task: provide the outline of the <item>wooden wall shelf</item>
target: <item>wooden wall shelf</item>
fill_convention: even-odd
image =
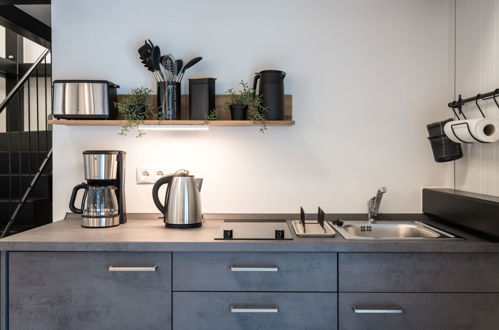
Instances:
[[[197,125],[220,126],[260,126],[263,124],[259,121],[241,120],[217,120],[213,121],[191,120],[146,120],[140,125]],[[48,125],[61,125],[84,126],[120,126],[128,122],[124,120],[62,120],[49,120]],[[266,126],[291,126],[296,123],[292,120],[284,120],[280,121],[265,121]]]
[[[221,110],[219,114],[219,119],[211,121],[197,120],[188,120],[189,104],[189,99],[188,95],[181,95],[181,120],[144,120],[142,125],[197,125],[220,126],[261,126],[262,122],[256,121],[244,120],[240,121],[230,120],[230,111],[225,103],[230,100],[230,95],[216,95],[216,106]],[[62,119],[58,120],[49,120],[47,124],[54,125],[94,126],[121,126],[127,122],[119,118],[116,120],[66,120]],[[285,119],[277,121],[265,121],[266,126],[291,126],[296,123],[292,119],[292,95],[285,95]],[[156,109],[156,95],[151,95],[151,104]],[[118,95],[118,100],[120,100],[127,95]]]

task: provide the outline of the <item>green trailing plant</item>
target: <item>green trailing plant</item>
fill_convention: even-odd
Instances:
[[[143,87],[131,89],[130,95],[123,98],[120,102],[116,102],[115,105],[124,120],[126,121],[121,127],[120,135],[126,136],[133,128],[137,128],[137,137],[142,137],[145,133],[138,127],[147,119],[157,119],[158,115],[154,110],[150,102],[150,97],[153,90]]]
[[[249,87],[248,83],[247,83],[242,80],[239,84],[242,87],[238,90],[231,88],[226,92],[230,97],[230,102],[226,102],[224,105],[227,107],[238,104],[247,107],[247,116],[249,120],[258,121],[261,123],[261,127],[259,131],[263,134],[267,128],[264,115],[264,112],[268,110],[266,107],[262,106],[262,101],[261,96],[257,96],[254,89]],[[217,120],[219,114],[221,110],[219,108],[215,108],[206,116],[205,121]]]

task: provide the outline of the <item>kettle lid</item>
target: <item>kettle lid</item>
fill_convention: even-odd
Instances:
[[[191,177],[194,175],[190,175],[188,170],[182,169],[181,169],[175,172],[174,176],[181,177]]]

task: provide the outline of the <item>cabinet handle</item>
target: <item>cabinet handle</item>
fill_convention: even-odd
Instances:
[[[231,313],[275,313],[279,312],[279,310],[278,306],[274,305],[270,306],[259,306],[261,307],[255,306],[241,306],[231,305],[230,308]]]
[[[233,272],[278,272],[279,270],[280,269],[276,266],[264,267],[257,267],[237,266],[230,266],[230,270]]]
[[[142,267],[126,267],[114,266],[110,265],[112,266],[108,266],[108,271],[113,272],[153,272],[157,271],[157,267],[156,265],[152,266]]]
[[[353,312],[359,314],[401,314],[403,313],[403,309],[399,307],[388,307],[378,308],[362,307],[353,305],[352,308]]]

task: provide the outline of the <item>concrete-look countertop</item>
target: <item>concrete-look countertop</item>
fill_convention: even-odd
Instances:
[[[79,219],[73,217],[4,238],[0,240],[0,250],[5,251],[152,251],[191,252],[195,251],[204,252],[216,251],[223,252],[499,252],[499,243],[491,242],[438,223],[438,227],[464,238],[460,240],[418,241],[346,241],[338,232],[334,238],[310,238],[298,237],[293,233],[294,240],[279,241],[267,240],[257,240],[245,241],[241,240],[225,241],[213,239],[221,236],[219,228],[223,221],[213,219],[205,220],[202,227],[189,229],[173,229],[165,228],[162,220],[158,219],[158,215],[150,216],[134,217],[130,216],[127,223],[116,227],[96,229],[82,228]],[[275,216],[266,216],[262,218],[280,218]],[[425,220],[431,225],[436,222]],[[289,220],[297,217],[288,217]]]

